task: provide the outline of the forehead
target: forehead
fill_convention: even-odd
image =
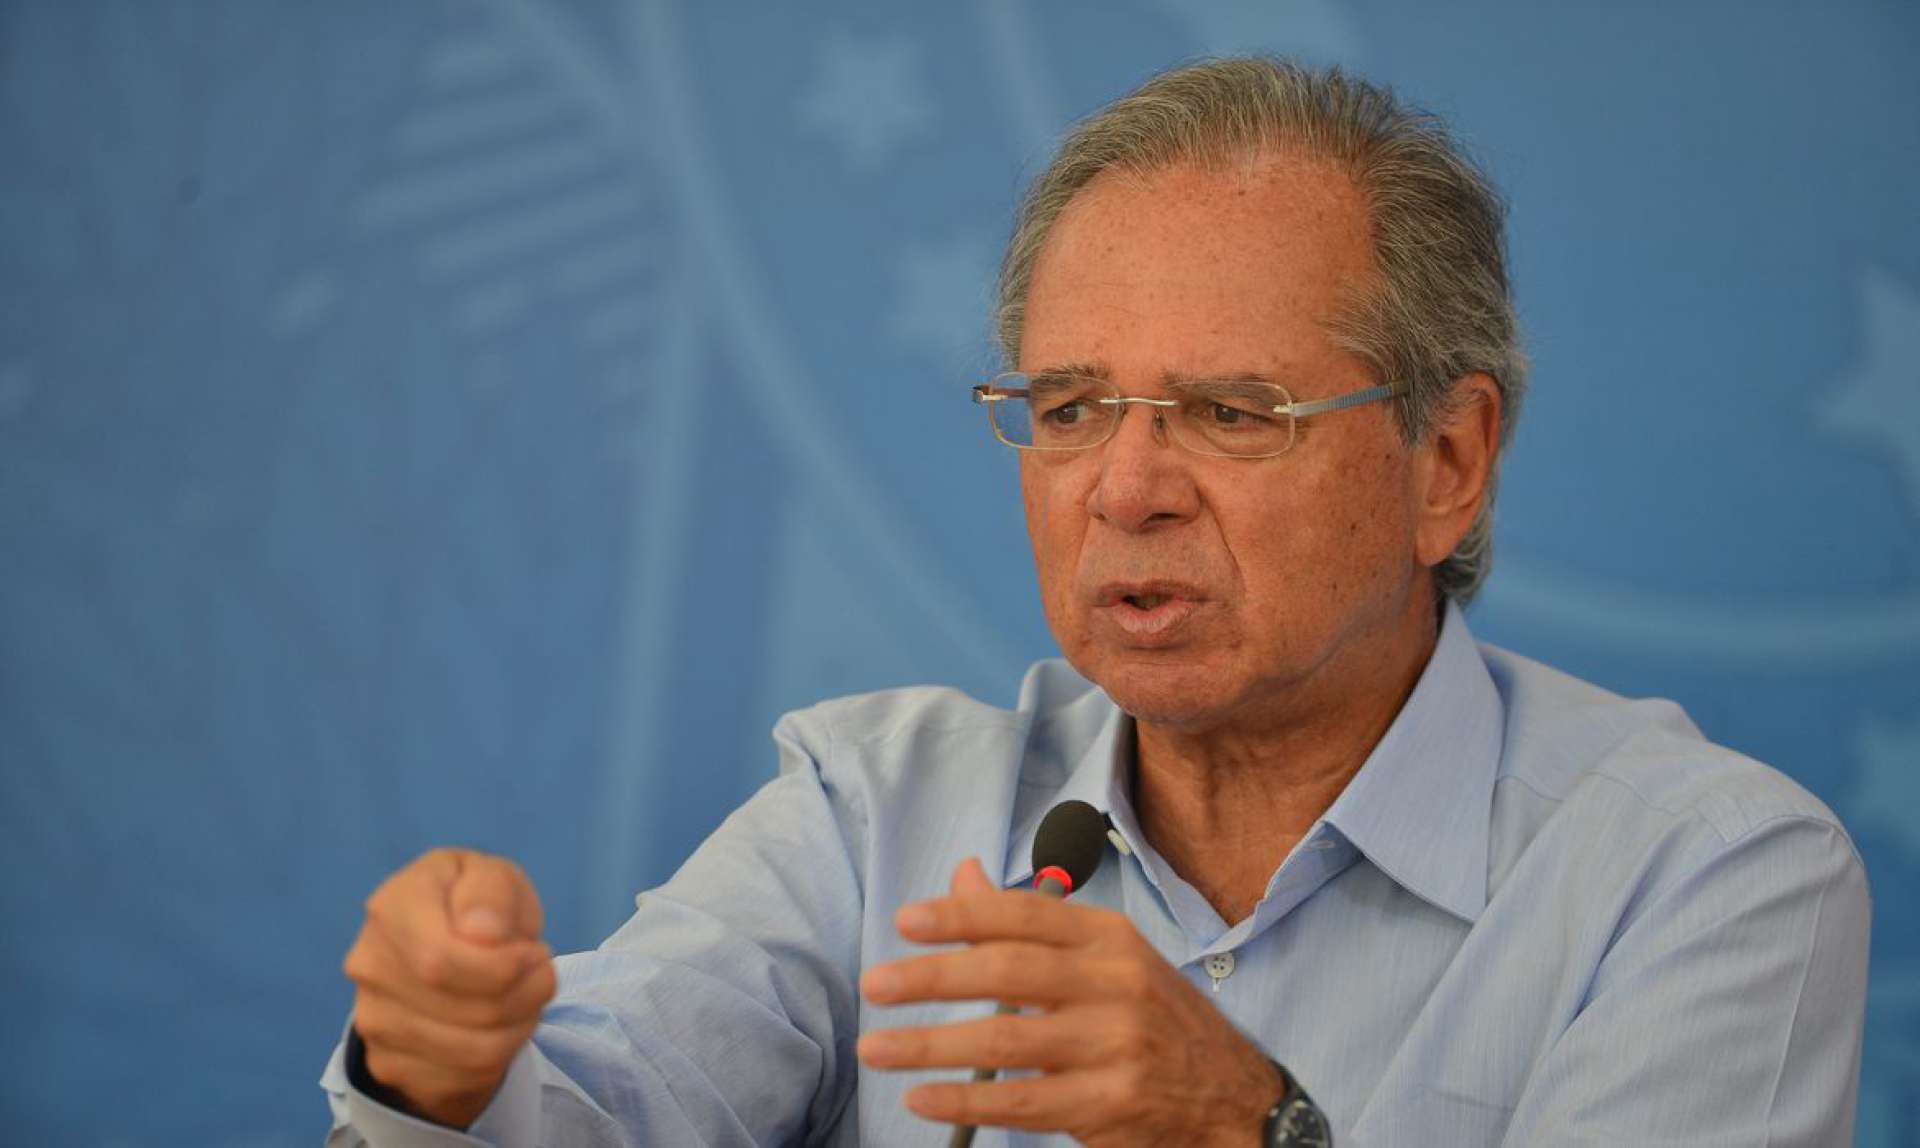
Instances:
[[[1276,154],[1215,167],[1180,165],[1142,174],[1110,170],[1087,185],[1062,212],[1036,262],[1029,292],[1021,361],[1028,368],[1073,361],[1128,361],[1138,354],[1162,356],[1154,370],[1266,370],[1333,351],[1325,324],[1371,282],[1374,270],[1368,215],[1358,189],[1344,172],[1329,163]]]

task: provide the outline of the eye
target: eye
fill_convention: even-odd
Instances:
[[[1225,385],[1197,389],[1191,393],[1185,407],[1188,417],[1200,426],[1222,430],[1249,430],[1274,425],[1273,399],[1263,392],[1253,392],[1246,388]]]
[[[1086,401],[1081,399],[1069,399],[1060,401],[1036,403],[1036,410],[1041,420],[1061,425],[1071,425],[1085,416],[1086,410]]]

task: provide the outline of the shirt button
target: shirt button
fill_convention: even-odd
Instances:
[[[1203,969],[1212,980],[1214,991],[1218,991],[1222,981],[1233,973],[1236,962],[1234,954],[1230,951],[1208,956],[1203,960]]]

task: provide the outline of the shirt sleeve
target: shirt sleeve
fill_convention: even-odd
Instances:
[[[1821,1146],[1851,1143],[1866,989],[1870,904],[1864,869],[1842,830],[1814,818],[1784,817],[1758,827],[1720,850],[1630,918],[1600,966],[1578,1015],[1539,1061],[1516,1107],[1503,1142],[1511,1146],[1622,1143],[1681,1146]]]
[[[781,773],[723,823],[667,884],[638,897],[635,915],[595,951],[558,958],[558,992],[488,1108],[467,1132],[438,1127],[387,1107],[352,1086],[339,1048],[323,1079],[335,1119],[329,1148],[419,1148],[691,1144],[737,1146],[817,1142],[831,1131],[853,1095],[858,1017],[856,987],[863,892],[856,865],[865,831],[861,803],[829,781],[822,767],[831,735],[803,716],[785,718],[775,732]]]

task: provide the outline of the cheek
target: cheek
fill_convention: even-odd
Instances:
[[[1404,458],[1390,450],[1316,472],[1295,473],[1284,487],[1270,488],[1260,507],[1239,506],[1238,519],[1256,525],[1240,532],[1244,543],[1235,547],[1244,576],[1274,612],[1297,618],[1308,612],[1339,612],[1357,598],[1367,597],[1399,575],[1412,548],[1413,528],[1404,489]]]
[[[1035,463],[1023,457],[1021,468],[1021,487],[1027,527],[1043,599],[1049,602],[1070,587],[1079,536],[1084,527],[1082,516],[1076,514],[1071,488],[1058,468]]]

